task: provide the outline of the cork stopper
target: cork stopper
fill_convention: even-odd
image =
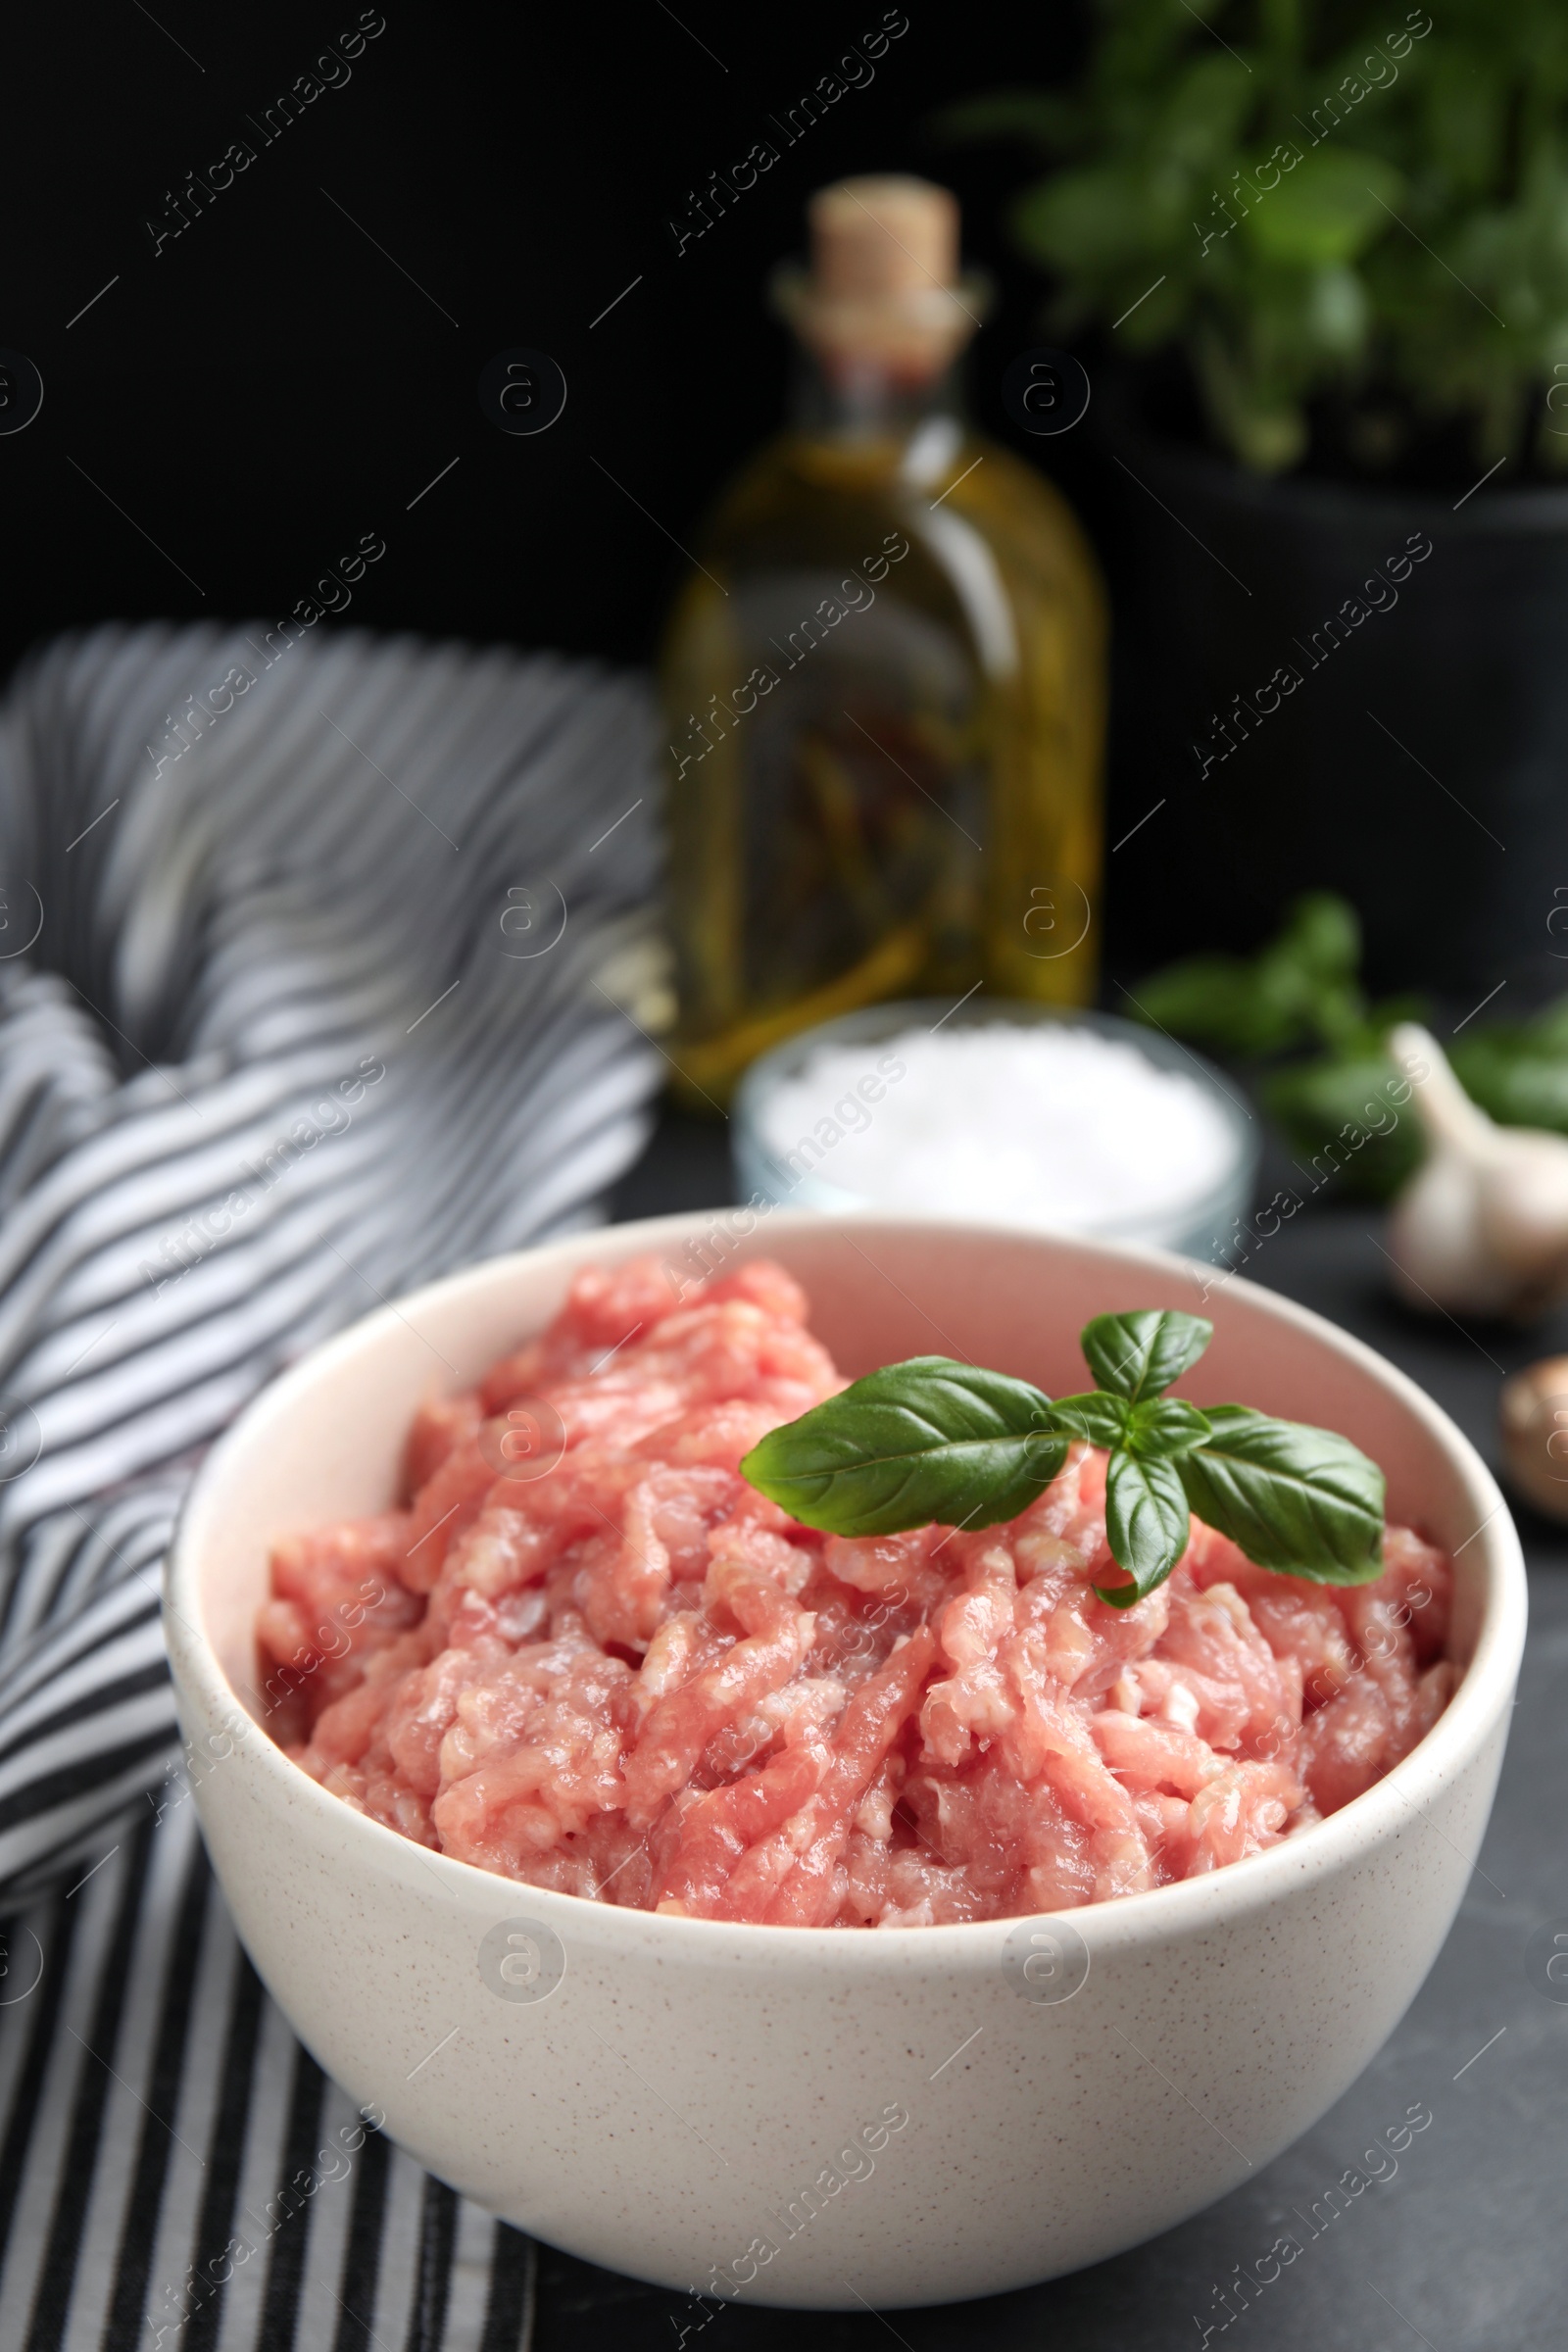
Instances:
[[[975,330],[984,302],[983,282],[959,275],[959,204],[949,190],[911,175],[877,175],[845,180],[816,192],[808,206],[812,259],[809,270],[784,269],[773,280],[778,306],[834,381],[866,376],[916,385],[941,372]]]
[[[819,190],[808,205],[814,282],[827,300],[892,298],[934,288],[952,290],[957,278],[959,207],[950,191],[913,176],[866,176]]]

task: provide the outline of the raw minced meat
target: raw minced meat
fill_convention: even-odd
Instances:
[[[1449,1561],[1408,1528],[1388,1528],[1384,1576],[1364,1588],[1329,1588],[1256,1569],[1224,1538],[1194,1519],[1188,1551],[1166,1584],[1126,1611],[1102,1603],[1093,1586],[1123,1581],[1105,1545],[1103,1453],[1078,1444],[1049,1491],[1013,1522],[967,1533],[935,1526],[873,1541],[825,1537],[795,1522],[742,1480],[737,1464],[761,1436],[846,1385],[807,1327],[807,1299],[786,1272],[760,1260],[677,1298],[657,1259],[584,1271],[547,1333],[497,1363],[474,1391],[426,1404],[409,1433],[404,1506],[280,1542],[258,1635],[272,1730],[300,1765],[341,1799],[418,1842],[516,1881],[641,1909],[790,1926],[908,1926],[1055,1911],[1190,1878],[1267,1847],[1357,1796],[1414,1745],[1447,1702]]]

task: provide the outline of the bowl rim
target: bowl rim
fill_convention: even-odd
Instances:
[[[1524,1645],[1528,1592],[1522,1550],[1509,1506],[1477,1449],[1437,1402],[1377,1350],[1297,1301],[1236,1277],[1249,1300],[1371,1375],[1435,1438],[1482,1512],[1468,1544],[1481,1544],[1487,1584],[1473,1653],[1447,1707],[1408,1755],[1344,1808],[1257,1855],[1165,1886],[1048,1913],[860,1932],[667,1916],[536,1886],[418,1845],[334,1796],[287,1756],[230,1684],[207,1631],[197,1584],[205,1512],[228,1466],[325,1373],[401,1329],[421,1306],[455,1304],[521,1267],[573,1269],[606,1248],[618,1259],[694,1236],[724,1216],[748,1213],[733,1204],[589,1229],[476,1262],[378,1308],[310,1348],[251,1398],[201,1462],[175,1518],[163,1577],[163,1620],[176,1692],[236,1733],[235,1747],[284,1809],[305,1805],[330,1837],[364,1844],[364,1866],[431,1901],[427,1873],[434,1872],[457,1902],[475,1910],[524,1903],[564,1934],[630,1952],[667,1944],[671,1957],[819,1966],[831,1955],[848,1968],[916,1965],[920,1954],[950,1971],[996,1966],[1001,1945],[1023,1918],[1068,1920],[1094,1952],[1147,1946],[1214,1930],[1317,1885],[1383,1844],[1465,1774],[1510,1710]],[[737,1248],[740,1258],[767,1254],[766,1235],[794,1230],[818,1238],[836,1225],[895,1229],[941,1244],[959,1234],[1004,1238],[1015,1245],[1102,1256],[1165,1277],[1189,1279],[1195,1262],[1162,1250],[1027,1230],[996,1221],[772,1210]]]

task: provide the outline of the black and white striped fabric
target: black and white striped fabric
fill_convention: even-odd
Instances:
[[[56,643],[20,679],[0,719],[0,1891],[20,1892],[90,1850],[104,1820],[162,1777],[173,1721],[156,1621],[158,1561],[192,1458],[269,1375],[327,1330],[447,1269],[580,1220],[642,1141],[657,1058],[621,1008],[653,882],[647,710],[639,688],[580,664],[335,634],[270,655],[244,631],[141,629]]]
[[[253,1974],[212,1880],[189,1802],[175,1789],[120,1836],[90,1875],[5,1928],[0,2016],[0,2352],[523,2352],[532,2317],[535,2249],[528,2239],[459,2197],[368,2125],[296,2041]]]
[[[328,1331],[442,1271],[584,1221],[645,1139],[660,1062],[637,1025],[655,970],[646,923],[655,877],[647,704],[639,687],[585,664],[336,634],[278,648],[244,630],[136,628],[55,643],[23,672],[0,714],[0,2348],[124,2344],[514,2352],[526,2322],[530,2250],[368,2132],[365,2137],[259,1990],[213,1887],[179,1788],[173,1713],[158,1625],[159,1570],[174,1509],[201,1449],[270,1374]],[[310,2201],[269,2232],[270,2202],[303,2167]],[[263,2233],[243,2263],[225,2246]]]

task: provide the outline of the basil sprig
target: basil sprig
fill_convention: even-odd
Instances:
[[[1097,1388],[1053,1401],[1026,1382],[935,1355],[882,1368],[761,1440],[740,1465],[749,1482],[805,1525],[849,1537],[883,1536],[931,1522],[972,1529],[1012,1519],[1059,1473],[1071,1437],[1107,1449],[1106,1531],[1110,1553],[1132,1582],[1096,1590],[1106,1603],[1129,1607],[1166,1580],[1188,1545],[1190,1511],[1226,1536],[1257,1566],[1326,1584],[1365,1584],[1382,1573],[1385,1482],[1377,1466],[1339,1434],[1268,1416],[1242,1405],[1198,1406],[1162,1393],[1200,1358],[1213,1335],[1207,1320],[1168,1309],[1101,1315],[1084,1327],[1080,1343]]]

